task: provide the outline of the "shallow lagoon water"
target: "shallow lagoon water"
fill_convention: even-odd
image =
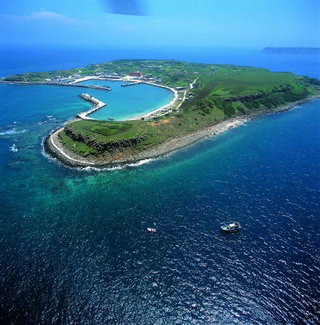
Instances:
[[[315,101],[282,113],[268,115],[164,157],[139,166],[103,171],[69,169],[42,154],[41,140],[47,133],[89,105],[77,97],[79,90],[63,87],[0,85],[1,98],[0,155],[0,220],[0,324],[254,324],[319,324],[320,260],[319,248],[320,180],[320,101]],[[219,233],[220,225],[233,220],[239,220],[243,227],[241,232],[229,235]],[[154,237],[145,232],[146,228],[154,225],[159,229]],[[15,142],[18,152],[8,150]]]
[[[89,115],[92,118],[107,120],[109,116],[116,120],[124,120],[134,116],[139,116],[159,108],[169,103],[173,98],[173,94],[170,90],[163,88],[145,84],[140,84],[132,86],[123,87],[121,86],[122,82],[115,81],[91,79],[80,83],[92,85],[104,85],[112,87],[112,91],[100,91],[98,99],[103,101],[108,105]],[[90,94],[92,89],[85,90]]]

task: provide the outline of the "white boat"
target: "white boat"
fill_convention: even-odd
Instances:
[[[234,222],[232,223],[231,223],[227,225],[221,226],[221,230],[224,232],[235,232],[240,230],[241,228],[241,226],[239,222]]]

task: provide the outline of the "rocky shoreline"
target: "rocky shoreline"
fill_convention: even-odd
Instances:
[[[122,158],[111,160],[100,160],[97,158],[87,158],[77,155],[66,148],[61,144],[58,136],[60,131],[64,130],[64,127],[54,131],[44,140],[44,149],[52,156],[56,158],[65,164],[72,167],[82,167],[109,168],[138,163],[144,160],[152,159],[160,157],[192,144],[204,138],[211,136],[216,135],[229,129],[241,125],[247,121],[269,113],[275,113],[288,110],[294,107],[319,98],[320,98],[320,95],[311,96],[299,101],[294,102],[274,109],[257,112],[244,116],[237,117],[222,121],[212,126],[202,129],[181,137],[172,139],[162,144],[155,148],[135,154],[129,157]]]

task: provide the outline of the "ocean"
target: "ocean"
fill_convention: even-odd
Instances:
[[[318,324],[320,320],[320,194],[320,99],[281,113],[265,115],[214,137],[206,139],[162,158],[123,168],[103,170],[67,168],[43,153],[42,141],[46,135],[89,105],[78,97],[79,89],[49,86],[31,86],[0,84],[1,103],[0,136],[0,324],[112,324],[117,325],[182,324],[260,324]],[[167,57],[200,62],[241,64],[266,67],[275,70],[285,70],[320,78],[319,56],[274,54],[268,56],[252,50],[200,52],[191,51],[164,53]],[[1,66],[0,75],[22,71],[76,66],[117,57],[116,51],[80,52],[59,49],[51,62],[45,52],[28,49],[14,56],[11,49],[0,54],[8,64]],[[222,234],[219,230],[221,225],[234,220],[239,221],[243,228],[238,234]],[[153,51],[127,51],[126,57],[157,56]],[[154,226],[159,230],[154,236],[146,232],[146,228]],[[118,57],[123,57],[125,53],[120,51]]]

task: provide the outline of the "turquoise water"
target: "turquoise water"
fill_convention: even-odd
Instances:
[[[116,120],[124,120],[134,116],[137,116],[145,114],[169,103],[173,98],[173,92],[167,89],[145,84],[141,84],[125,87],[121,87],[122,82],[117,81],[99,80],[89,80],[80,83],[92,85],[106,85],[111,87],[113,91],[103,91],[99,90],[96,97],[108,105],[89,115],[93,118],[105,120],[111,117]],[[83,88],[85,92],[93,95],[92,89],[87,89]]]
[[[320,177],[320,100],[315,101],[282,113],[268,115],[164,157],[141,165],[103,171],[70,169],[43,155],[41,141],[50,131],[90,105],[78,97],[79,89],[69,87],[0,85],[1,104],[0,109],[0,319],[0,324],[182,324],[263,324],[319,324],[320,260]],[[220,225],[232,220],[239,220],[244,228],[238,234],[222,235],[219,230]],[[146,233],[145,228],[156,225],[158,233],[153,236]],[[109,96],[108,92],[94,90],[92,96]],[[9,151],[14,143],[18,151]]]

